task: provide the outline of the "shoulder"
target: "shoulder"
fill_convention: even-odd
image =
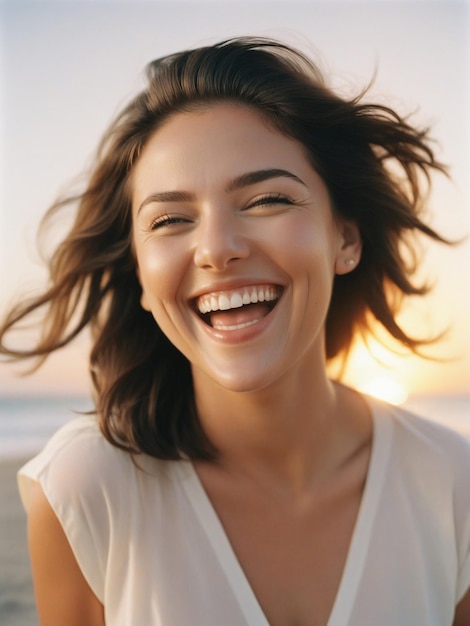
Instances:
[[[409,491],[422,501],[427,498],[435,506],[441,506],[451,512],[458,535],[463,538],[466,545],[470,545],[470,440],[453,429],[400,408],[381,404],[376,412],[376,420],[383,419],[391,425],[391,438],[389,472],[399,478]]]
[[[86,415],[70,421],[55,433],[41,452],[20,469],[18,476],[19,489],[24,506],[28,511],[32,485],[38,481],[51,502],[72,504],[76,500],[97,500],[105,495],[109,497],[114,491],[118,495],[117,484],[123,489],[132,477],[135,467],[129,454],[109,443],[102,434],[95,418]]]
[[[454,429],[430,419],[400,407],[394,406],[372,398],[367,398],[367,402],[374,416],[376,423],[383,424],[391,430],[390,438],[394,457],[404,462],[408,460],[415,463],[426,463],[426,458],[440,465],[446,465],[457,476],[462,474],[470,479],[470,439]]]
[[[397,443],[417,454],[426,452],[452,468],[456,476],[463,474],[470,479],[470,440],[454,429],[398,407],[388,407],[394,424],[394,432]]]
[[[162,491],[167,491],[169,485],[173,484],[173,480],[166,480],[170,475],[173,479],[175,462],[160,460],[144,454],[134,455],[110,443],[101,432],[96,418],[91,416],[82,416],[70,421],[54,434],[41,452],[22,467],[18,473],[18,482],[20,494],[24,507],[28,511],[32,488],[37,481],[56,512],[69,510],[86,509],[96,517],[115,514],[128,509],[131,500],[135,506],[151,492],[153,498],[158,499]]]
[[[463,520],[470,515],[470,440],[454,429],[418,415],[402,408],[375,401],[370,403],[378,430],[388,434],[381,437],[387,452],[387,470],[389,477],[394,476],[409,492],[422,498],[427,497],[434,503],[441,499],[454,509],[458,519]]]
[[[32,490],[35,483],[39,483],[52,506],[61,519],[66,520],[69,511],[78,512],[97,520],[104,525],[105,520],[111,516],[119,516],[121,511],[126,511],[130,498],[144,497],[150,482],[149,475],[155,477],[161,474],[161,467],[164,462],[144,455],[133,455],[111,444],[101,432],[96,418],[89,416],[81,416],[70,421],[53,435],[41,452],[22,467],[18,474],[18,484],[24,507],[28,511]],[[152,480],[152,485],[158,489],[159,481]]]

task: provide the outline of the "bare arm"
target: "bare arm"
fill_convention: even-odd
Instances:
[[[470,625],[470,590],[468,590],[466,594],[457,606],[454,621],[452,626],[466,626]]]
[[[92,591],[82,574],[60,523],[45,496],[41,487],[36,484],[32,496],[28,519],[29,546],[36,599],[41,626],[105,626],[103,607]]]

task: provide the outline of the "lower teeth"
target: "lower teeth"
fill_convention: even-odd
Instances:
[[[261,318],[247,322],[235,325],[225,326],[227,325],[220,325],[213,327],[217,330],[221,330],[228,331],[241,329],[252,325],[257,323]]]

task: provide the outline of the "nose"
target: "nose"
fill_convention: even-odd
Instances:
[[[220,271],[225,270],[231,262],[246,258],[249,254],[249,242],[237,225],[236,217],[215,211],[212,215],[203,217],[195,232],[196,239],[194,257],[195,265],[201,268]]]

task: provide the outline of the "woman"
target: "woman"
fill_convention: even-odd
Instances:
[[[424,179],[443,167],[435,160],[426,136],[387,108],[341,99],[327,88],[317,69],[299,53],[277,42],[247,38],[233,40],[156,60],[149,67],[147,88],[123,111],[105,136],[86,192],[51,209],[78,202],[75,224],[50,261],[50,286],[43,295],[12,310],[1,331],[3,353],[15,359],[36,357],[40,362],[90,326],[93,339],[89,365],[95,392],[97,420],[88,415],[68,423],[20,473],[20,490],[29,515],[30,552],[41,624],[223,626],[464,625],[470,621],[470,446],[457,433],[366,398],[326,377],[326,361],[346,355],[356,334],[368,332],[372,319],[413,352],[421,345],[395,322],[401,296],[426,292],[412,282],[404,246],[416,232],[443,241],[420,217]],[[30,351],[6,347],[4,336],[40,307],[47,307],[42,337]]]

